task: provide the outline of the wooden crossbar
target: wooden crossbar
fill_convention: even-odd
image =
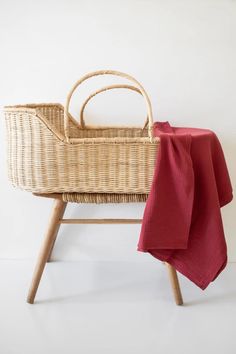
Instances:
[[[61,219],[58,221],[62,224],[141,224],[142,220],[143,219],[111,219],[107,218],[109,219]]]

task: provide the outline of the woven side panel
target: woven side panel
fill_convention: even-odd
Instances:
[[[40,106],[40,108],[39,109],[43,116],[45,116],[49,123],[57,129],[60,133],[64,135],[64,131],[63,112],[63,108],[59,106],[55,105],[50,105],[52,106],[46,105],[44,106]]]
[[[67,202],[84,203],[94,203],[98,204],[107,203],[133,203],[146,202],[147,198],[148,198],[148,194],[118,194],[98,193],[63,193],[62,196],[63,201]]]
[[[23,112],[5,112],[6,116],[8,136],[8,157],[9,177],[14,185],[26,190],[37,193],[71,192],[86,193],[118,193],[145,194],[149,193],[153,175],[156,157],[158,150],[158,143],[142,142],[110,142],[106,141],[98,143],[85,142],[78,144],[67,144],[59,140],[55,136],[42,122],[38,117],[31,113]]]
[[[147,129],[143,130],[142,129],[142,128],[112,128],[106,129],[108,128],[101,129],[103,128],[95,129],[90,129],[84,128],[83,130],[78,128],[74,126],[74,129],[72,126],[71,132],[74,138],[78,137],[79,138],[83,138],[104,137],[108,138],[119,137],[147,137],[148,133],[147,134]]]

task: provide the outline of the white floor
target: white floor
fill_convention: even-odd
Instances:
[[[197,353],[236,354],[236,264],[229,264],[220,277],[203,292],[183,276],[179,275],[185,305],[177,307],[174,303],[165,267],[160,261],[143,263],[129,262],[53,262],[46,267],[34,306],[27,304],[25,300],[33,266],[33,261],[0,261],[1,296],[0,309],[0,354],[72,354],[76,353],[87,354],[155,354],[193,354]]]

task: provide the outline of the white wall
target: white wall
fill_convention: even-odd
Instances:
[[[236,73],[235,67],[236,59],[236,0],[130,0],[122,1],[60,0],[20,1],[0,0],[0,36],[1,54],[0,77],[0,99],[2,105],[32,102],[65,102],[66,95],[70,88],[78,78],[89,71],[110,68],[130,73],[141,81],[151,96],[156,120],[169,120],[171,124],[181,126],[205,127],[214,130],[221,140],[234,186],[236,178],[236,139],[236,112],[235,95]],[[52,201],[34,197],[30,194],[12,188],[7,181],[5,161],[5,126],[1,118],[0,181],[1,199],[0,218],[1,224],[0,245],[0,258],[30,258],[35,256],[45,229]],[[64,226],[57,242],[54,254],[55,259],[111,259],[150,260],[151,256],[136,251],[140,226],[95,226]],[[126,94],[110,92],[94,100],[86,111],[87,121],[99,124],[113,123],[143,124],[145,113],[142,100],[134,93]],[[69,206],[67,215],[71,217],[142,217],[144,204],[108,205],[74,205]],[[224,207],[223,214],[230,261],[236,261],[235,220],[235,203]],[[74,98],[74,114],[78,111],[79,95]],[[94,88],[94,81],[90,86],[85,84],[86,89],[80,97],[84,98],[89,91],[89,87]]]

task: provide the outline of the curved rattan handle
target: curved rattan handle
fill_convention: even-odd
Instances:
[[[97,71],[89,73],[84,76],[76,82],[69,93],[67,97],[66,103],[64,111],[64,123],[65,135],[68,143],[70,139],[69,134],[69,107],[71,98],[74,92],[79,85],[86,80],[92,77],[100,75],[111,75],[123,77],[136,84],[136,85],[139,89],[145,100],[148,114],[148,133],[151,143],[153,140],[153,133],[152,129],[153,127],[153,123],[152,108],[150,100],[144,88],[143,87],[136,79],[129,75],[125,73],[117,71],[111,70],[99,70],[101,71]]]
[[[84,111],[86,106],[90,100],[98,94],[109,90],[115,89],[119,89],[119,88],[123,89],[127,89],[140,93],[142,96],[142,94],[139,88],[131,85],[121,84],[116,84],[118,85],[114,85],[106,86],[92,93],[84,102],[81,108],[80,113],[80,124],[81,128],[85,128],[84,115]],[[146,127],[148,123],[148,116],[147,118],[143,129],[146,128]]]

